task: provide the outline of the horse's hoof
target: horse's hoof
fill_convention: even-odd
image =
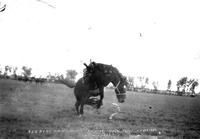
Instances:
[[[82,114],[81,114],[77,117],[81,118],[82,116]]]

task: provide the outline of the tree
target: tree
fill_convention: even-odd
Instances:
[[[170,91],[171,91],[171,89],[172,81],[170,80],[168,81],[167,90]]]
[[[0,66],[0,75],[2,75],[2,68]]]
[[[144,90],[145,86],[144,81],[145,77],[139,76],[138,78],[141,84],[140,88],[143,88]]]
[[[197,86],[199,85],[198,80],[192,79],[191,78],[188,82],[188,88],[190,92],[191,90],[191,95],[194,95],[195,93],[195,91],[194,91]]]
[[[195,90],[194,92],[196,86],[197,87],[199,85],[198,81],[194,81],[190,89],[192,91],[192,95],[196,94],[195,93]]]
[[[13,71],[12,75],[10,77],[14,79],[17,79],[17,73],[16,73],[18,68],[16,67],[12,67],[12,71]]]
[[[158,82],[153,81],[152,84],[154,88],[154,91],[157,91],[158,89]]]
[[[9,77],[8,72],[12,73],[11,72],[12,68],[11,67],[7,65],[7,66],[4,67],[4,71],[3,78],[8,79]]]
[[[17,67],[13,67],[13,75],[18,75],[16,73],[18,68]]]
[[[46,78],[47,78],[47,81],[54,82],[55,82],[56,78],[56,74],[55,76],[53,75],[49,72]]]
[[[129,76],[128,79],[128,88],[127,88],[129,91],[133,91],[134,89],[134,77]]]
[[[146,77],[145,82],[145,87],[147,87],[149,83],[149,79],[150,78]]]
[[[6,67],[5,65],[5,68],[4,75],[7,76],[9,71],[10,73],[11,71],[11,67],[7,65]]]
[[[57,74],[56,76],[55,74],[56,80],[64,80],[64,75],[63,74],[59,75],[61,74]]]
[[[78,73],[77,74],[76,70],[67,70],[66,76],[68,76],[66,78],[73,81],[75,80],[76,76]]]
[[[26,77],[30,77],[32,73],[31,74],[32,68],[29,68],[25,66],[23,66],[22,69],[23,70],[22,74]]]
[[[188,78],[186,77],[182,77],[181,79],[177,81],[177,89],[178,95],[183,95],[185,92],[187,82]],[[180,88],[182,88],[182,91],[180,91]]]

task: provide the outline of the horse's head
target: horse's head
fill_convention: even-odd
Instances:
[[[127,81],[125,77],[119,72],[117,68],[116,68],[111,65],[102,64],[100,63],[90,62],[90,64],[88,65],[84,63],[84,64],[86,67],[86,73],[84,77],[86,77],[92,81],[91,83],[97,82],[97,80],[99,84],[97,85],[104,86],[108,85],[111,81],[115,87],[115,91],[117,98],[120,103],[123,103],[125,101],[126,95],[126,90],[125,86],[127,86]]]
[[[126,77],[122,77],[118,83],[117,84],[115,88],[115,92],[119,103],[121,103],[125,102],[126,96],[126,88],[128,81],[127,83]]]

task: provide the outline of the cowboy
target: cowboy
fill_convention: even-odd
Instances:
[[[83,71],[83,77],[85,82],[89,83],[89,87],[92,91],[93,90],[97,88],[97,84],[94,79],[92,75],[94,71],[94,68],[96,63],[94,62],[89,62],[91,63],[87,66],[85,63],[84,65],[86,65],[86,67]]]

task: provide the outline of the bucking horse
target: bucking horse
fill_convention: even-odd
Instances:
[[[105,87],[111,82],[114,86],[116,95],[119,103],[123,103],[125,101],[126,95],[126,91],[125,86],[129,85],[128,84],[128,83],[125,76],[122,75],[117,68],[113,67],[112,65],[108,65],[100,63],[98,63],[92,62],[88,65],[84,63],[84,64],[86,67],[83,77],[78,80],[75,86],[74,90],[74,94],[76,98],[75,108],[76,108],[77,113],[79,116],[83,115],[84,111],[83,112],[84,106],[84,104],[88,104],[91,99],[90,98],[94,96],[100,96],[99,102],[98,100],[97,102],[97,109],[101,107],[102,104],[103,106],[104,91],[104,87]]]

